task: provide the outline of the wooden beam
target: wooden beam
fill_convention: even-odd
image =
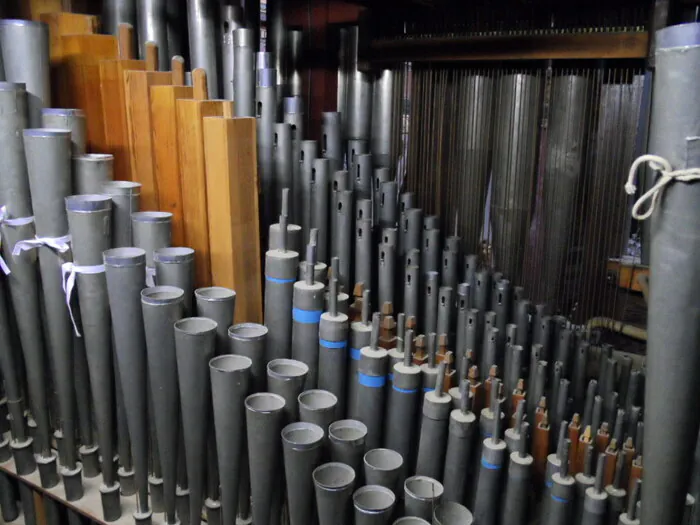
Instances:
[[[502,60],[582,59],[641,59],[647,56],[649,36],[647,32],[603,32],[599,33],[581,33],[538,35],[515,35],[460,37],[449,38],[443,37],[412,38],[371,41],[365,55],[360,58],[363,62],[371,64],[384,64],[404,62],[440,62]]]

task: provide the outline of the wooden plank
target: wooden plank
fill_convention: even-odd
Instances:
[[[644,292],[643,288],[639,281],[639,276],[649,276],[650,272],[648,266],[617,258],[612,258],[607,260],[607,272],[610,277],[616,281],[617,286],[621,288],[638,292]]]
[[[185,244],[195,250],[195,287],[212,286],[211,271],[205,161],[204,152],[203,117],[220,117],[233,114],[233,102],[222,100],[207,100],[206,73],[203,69],[196,69],[193,71],[194,99],[179,99],[176,104],[178,141],[178,149],[182,194],[183,221],[185,238]]]
[[[377,40],[371,41],[366,54],[360,58],[363,63],[382,64],[411,61],[416,62],[442,62],[465,61],[500,60],[577,59],[617,59],[646,58],[648,49],[649,32],[603,32],[599,33],[586,33],[457,37],[436,37]]]
[[[134,29],[125,27],[125,34],[121,35],[122,27],[120,27],[119,45],[120,49],[120,59],[100,61],[100,88],[102,99],[110,102],[103,105],[103,120],[105,139],[105,152],[114,155],[114,179],[119,180],[131,180],[131,158],[129,150],[129,145],[124,86],[124,72],[130,70],[145,71],[145,61],[132,59],[134,50],[124,46],[125,38],[127,43],[133,40],[130,36]]]
[[[176,106],[177,101],[181,99],[193,99],[193,87],[167,85],[150,87],[150,104],[153,146],[154,172],[160,210],[172,213],[172,246],[184,246],[186,241],[184,231],[178,136]]]
[[[60,95],[64,102],[63,107],[81,108],[85,113],[86,119],[86,138],[88,152],[104,152],[107,146],[105,138],[103,119],[103,100],[100,87],[100,61],[105,60],[113,60],[118,58],[118,45],[116,37],[109,35],[66,35],[61,37],[67,75],[68,89]]]
[[[154,211],[159,210],[157,187],[154,170],[151,114],[150,109],[150,87],[158,85],[168,85],[172,83],[172,77],[170,73],[157,71],[157,48],[153,45],[147,45],[146,71],[128,70],[123,71],[124,82],[125,108],[127,123],[128,147],[130,156],[131,180],[141,184],[141,209],[145,211]]]
[[[43,14],[65,11],[62,0],[23,0],[17,3],[20,5],[21,18],[28,19],[36,21],[40,21]]]
[[[261,258],[258,213],[258,180],[256,156],[256,124],[254,118],[205,117],[203,121],[207,190],[212,281],[214,285],[232,288],[237,291],[236,322],[262,322]]]

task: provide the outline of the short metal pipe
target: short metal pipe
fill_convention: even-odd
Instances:
[[[321,464],[323,448],[324,432],[322,428],[312,423],[304,422],[295,422],[284,427],[281,433],[283,449],[289,516],[290,525],[306,525],[312,521],[315,513],[314,504],[314,489],[313,472]]]
[[[216,32],[216,25],[217,13],[215,12],[216,4],[203,0],[187,0],[187,12],[190,60],[190,69],[203,68],[207,74],[207,82],[209,99],[219,99],[221,90],[220,85],[219,64],[217,60]]]
[[[42,118],[42,127],[49,129],[58,129],[69,130],[71,133],[71,152],[74,157],[86,154],[86,119],[84,111],[79,109],[45,108],[41,110]],[[76,194],[82,193],[73,188]]]
[[[355,525],[382,525],[387,523],[391,517],[394,507],[396,501],[396,497],[393,491],[383,486],[368,484],[356,490],[353,495]]]

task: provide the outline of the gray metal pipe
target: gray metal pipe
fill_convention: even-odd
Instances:
[[[147,364],[143,316],[141,308],[140,293],[144,286],[145,270],[145,253],[142,249],[122,247],[104,251],[103,258],[114,340],[114,351],[119,368],[129,372],[120,376],[134,464],[135,485],[138,493],[136,515],[144,519],[150,515],[148,499],[148,410],[146,401],[147,395]]]
[[[356,171],[356,165],[359,155],[365,154],[369,154],[369,141],[362,139],[349,139],[347,142],[347,147],[345,167],[354,178]]]
[[[281,433],[283,449],[289,516],[289,525],[306,525],[314,520],[314,491],[313,472],[321,463],[322,459],[324,431],[321,427],[312,423],[304,422],[296,422],[285,426]]]
[[[173,286],[182,289],[184,293],[183,302],[185,316],[192,315],[194,311],[193,304],[194,282],[194,265],[195,255],[193,249],[186,247],[162,247],[154,250],[153,256],[156,272],[156,283],[160,286]]]
[[[425,334],[433,333],[437,333],[437,317],[439,301],[439,273],[436,271],[429,271],[424,273],[424,292],[423,315],[423,322],[418,325]],[[424,266],[420,269],[424,270]]]
[[[446,501],[437,506],[434,511],[433,522],[436,525],[471,525],[474,523],[472,513],[464,506],[456,502]]]
[[[72,337],[63,284],[59,267],[68,258],[60,252],[45,245],[39,248],[39,263],[42,283],[47,342],[53,367],[54,383],[56,388],[64,443],[60,450],[63,477],[80,480],[80,466],[76,463],[74,374]],[[28,175],[36,228],[36,235],[42,237],[61,238],[68,234],[68,224],[64,199],[71,194],[70,132],[62,130],[28,129],[23,133]],[[75,495],[82,498],[82,488],[78,482],[76,489]]]
[[[49,37],[48,26],[44,23],[25,20],[17,20],[5,19],[0,21],[0,53],[6,82],[25,84],[27,95],[27,111],[29,127],[37,128],[42,126],[42,109],[51,105],[49,57]]]
[[[395,292],[396,270],[396,259],[394,246],[382,243],[378,247],[378,304],[382,306],[387,303],[395,303],[396,296]]]
[[[263,221],[262,230],[266,232],[269,225],[277,215],[276,211],[275,164],[274,154],[275,126],[277,111],[277,73],[275,69],[266,68],[256,70],[255,112],[257,136],[257,146],[258,176],[262,193],[260,204]]]
[[[402,256],[413,250],[421,250],[422,222],[422,210],[417,208],[411,208],[401,212],[399,228],[399,251]]]
[[[494,525],[497,521],[499,513],[499,503],[501,492],[500,488],[506,445],[505,441],[499,438],[501,417],[494,417],[492,435],[483,440],[479,469],[474,498],[474,514],[476,523],[486,525]]]
[[[156,435],[161,462],[166,522],[170,524],[177,523],[175,504],[178,439],[179,432],[178,413],[179,403],[177,365],[173,327],[174,323],[183,317],[184,309],[184,293],[182,289],[170,286],[158,286],[142,290],[141,297],[146,344],[150,386]]]
[[[465,501],[466,492],[472,456],[474,436],[476,432],[476,415],[468,410],[469,398],[466,381],[461,389],[460,408],[450,411],[448,433],[443,472],[444,496],[445,500],[458,503]],[[438,446],[434,442],[433,446]]]
[[[141,184],[128,181],[109,181],[104,183],[100,191],[95,193],[103,193],[110,196],[112,200],[112,245],[115,247],[127,247],[132,245],[132,225],[131,214],[139,211],[140,207],[140,196]]]
[[[531,488],[531,471],[534,460],[532,456],[526,452],[527,448],[528,423],[524,421],[518,431],[521,437],[517,450],[510,452],[507,474],[506,486],[501,517],[503,525],[525,525],[528,521],[528,513]]]
[[[407,516],[400,518],[393,522],[393,525],[430,525],[430,522],[418,517],[414,516]]]
[[[279,0],[271,3],[267,8],[267,14],[268,26],[266,47],[272,54],[272,67],[276,70],[277,82],[277,87],[276,114],[281,115],[284,92],[287,83],[288,71],[287,35],[284,23],[284,4],[283,0]]]
[[[363,459],[364,467],[364,476],[366,485],[379,485],[391,490],[396,495],[403,485],[402,472],[404,472],[404,460],[401,454],[394,450],[386,448],[371,449],[365,454]]]
[[[83,110],[79,109],[45,108],[41,110],[43,128],[69,130],[71,133],[71,150],[73,156],[85,155],[86,151],[86,119]],[[82,193],[78,191],[76,194]]]
[[[269,392],[279,395],[285,399],[285,420],[289,423],[293,423],[299,420],[299,406],[298,397],[302,393],[306,376],[308,373],[308,366],[304,363],[296,360],[280,358],[269,361],[267,365],[267,386]]]
[[[73,190],[76,195],[105,193],[104,189],[106,184],[112,182],[113,178],[113,165],[114,157],[110,154],[86,154],[73,157]]]
[[[316,424],[323,429],[325,435],[327,435],[328,428],[332,422],[336,419],[336,414],[338,402],[338,398],[329,391],[317,389],[303,391],[297,398],[298,402],[300,421]]]
[[[372,153],[359,153],[354,155],[353,161],[351,167],[350,173],[356,200],[369,199],[372,203],[370,206],[372,210],[374,208],[372,182],[374,173],[372,157]]]
[[[107,0],[103,2],[101,19],[102,31],[107,34],[118,36],[120,24],[130,24],[132,28],[136,28],[136,0]]]
[[[202,68],[207,72],[207,78],[208,94],[210,99],[219,99],[221,93],[219,69],[216,41],[216,23],[217,15],[215,11],[217,5],[206,0],[187,0],[187,12],[190,60],[190,69]]]
[[[371,136],[373,87],[369,73],[358,70],[359,26],[350,26],[348,30],[348,54],[349,60],[347,98],[347,138],[352,139],[370,140]]]
[[[349,506],[355,483],[356,474],[352,467],[344,463],[332,462],[320,465],[313,472],[312,476],[314,482],[319,525],[344,525],[352,522],[349,513]]]
[[[252,516],[255,524],[266,525],[279,523],[279,514],[281,507],[281,489],[279,473],[283,463],[280,435],[283,427],[285,401],[281,396],[265,392],[250,394],[245,400],[248,453],[248,458],[255,458],[250,465],[251,490],[252,502]]]
[[[235,116],[240,117],[255,117],[255,69],[254,58],[256,45],[254,41],[255,33],[254,29],[241,28],[234,30],[234,62],[233,95]]]
[[[297,97],[301,97],[304,92],[303,88],[302,69],[303,46],[304,42],[304,32],[300,29],[290,29],[287,33],[287,46],[289,50],[289,66],[287,84],[287,89],[290,96]]]
[[[283,117],[284,123],[291,126],[292,156],[291,167],[292,165],[292,176],[291,174],[292,185],[290,188],[292,192],[290,212],[291,222],[297,224],[301,224],[303,208],[302,203],[301,166],[300,160],[301,156],[301,146],[304,135],[304,102],[300,95],[293,97],[285,97],[284,102]]]
[[[353,322],[350,326],[350,359],[348,363],[348,390],[347,415],[351,418],[359,418],[359,406],[357,393],[359,386],[358,368],[361,356],[361,349],[369,345],[371,340],[372,328],[372,324],[370,321],[370,290],[364,289],[362,297],[362,311],[360,321]]]
[[[394,507],[396,501],[396,497],[393,491],[383,486],[370,484],[359,488],[353,493],[354,515],[354,521],[355,525],[383,525],[387,523],[391,517]]]
[[[394,102],[393,98],[394,82],[394,71],[387,69],[383,69],[378,75],[374,82],[373,92],[371,134],[371,147],[374,157],[375,166],[387,167],[391,167],[391,147],[392,127],[394,120],[393,116]]]
[[[245,25],[244,21],[243,10],[240,6],[227,4],[221,6],[221,37],[222,75],[223,95],[224,99],[230,100],[234,99],[235,56],[234,49],[234,32]]]
[[[440,229],[429,228],[422,231],[421,264],[421,269],[424,274],[431,272],[439,272],[441,267],[440,262]]]
[[[139,55],[142,59],[145,59],[145,44],[148,42],[154,42],[158,47],[158,64],[160,70],[166,70],[170,64],[170,59],[173,53],[169,48],[168,34],[167,3],[174,3],[165,0],[137,0],[137,21],[138,33]]]
[[[19,515],[19,510],[15,498],[13,485],[8,474],[4,473],[0,473],[0,510],[2,513],[2,517],[5,522],[13,522]]]
[[[419,299],[420,295],[420,270],[418,265],[407,265],[405,268],[404,277],[403,300],[403,310],[407,318],[412,317],[418,320],[420,313]]]
[[[391,176],[389,168],[383,167],[375,167],[373,172],[372,181],[373,214],[374,225],[376,226],[380,224],[380,214],[381,196],[382,184],[387,183],[391,181]],[[382,228],[390,228],[395,226],[395,223],[388,222],[382,225]]]
[[[363,459],[365,452],[365,441],[367,434],[367,427],[360,421],[347,419],[336,421],[330,424],[328,428],[328,441],[331,461],[345,464],[350,466],[355,473],[363,473]]]
[[[385,404],[386,378],[388,370],[388,351],[378,346],[380,314],[376,312],[373,316],[370,345],[360,349],[360,361],[358,367],[358,388],[357,392],[358,414],[358,419],[366,425],[368,430],[366,441],[368,449],[381,447]]]
[[[249,393],[252,362],[248,357],[237,355],[222,355],[212,359],[209,364],[212,393],[213,413],[221,489],[222,523],[234,523],[239,505],[239,485],[241,473],[241,459],[244,440],[241,430],[245,424],[244,400]]]
[[[422,416],[416,466],[415,470],[416,474],[426,476],[441,481],[443,477],[450,414],[452,406],[452,398],[444,390],[444,383],[445,363],[439,366],[437,381],[435,389],[426,393],[423,399]]]
[[[331,213],[331,256],[339,258],[339,268],[338,277],[341,289],[350,292],[352,280],[351,275],[351,260],[353,237],[353,203],[354,199],[352,190],[339,190],[335,195],[335,199]]]
[[[425,476],[418,475],[407,478],[404,484],[405,512],[405,516],[413,516],[428,520],[432,520],[433,509],[441,504],[444,490],[442,484],[436,480]]]
[[[235,291],[227,288],[214,286],[214,287],[197,288],[194,292],[197,315],[211,319],[217,323],[216,348],[216,355],[221,355],[229,353],[228,330],[233,323],[235,309],[236,295]]]
[[[250,388],[251,392],[256,393],[265,391],[267,375],[266,372],[266,351],[268,328],[262,325],[255,323],[242,323],[231,326],[228,330],[229,341],[231,354],[245,356],[251,359],[252,365],[250,371]]]
[[[322,158],[315,158],[312,163],[309,193],[310,201],[310,228],[314,228],[318,231],[317,246],[317,261],[329,263],[329,208],[331,164],[330,160]]]
[[[78,290],[78,298],[81,309],[82,330],[85,344],[95,418],[102,460],[101,467],[103,482],[101,489],[104,519],[109,522],[120,518],[119,489],[113,458],[115,454],[114,432],[114,410],[115,402],[113,390],[114,372],[113,365],[111,323],[105,273],[102,253],[111,247],[111,230],[103,227],[110,222],[112,211],[110,197],[102,195],[75,195],[65,199],[69,229],[73,243],[73,269]],[[78,270],[83,267],[89,270]]]
[[[295,160],[299,165],[299,177],[294,179],[295,188],[299,186],[301,200],[299,204],[298,212],[301,219],[300,225],[302,226],[302,237],[305,242],[308,238],[312,227],[312,210],[314,207],[311,190],[312,186],[314,163],[318,156],[318,145],[317,141],[311,140],[302,140],[299,155]]]
[[[322,135],[321,150],[323,157],[329,159],[331,163],[330,169],[332,173],[339,170],[343,169],[344,157],[342,142],[341,112],[322,112]]]
[[[274,178],[273,183],[276,206],[274,213],[281,214],[283,207],[283,193],[285,189],[292,193],[294,187],[293,183],[294,161],[292,150],[292,125],[286,123],[275,123],[274,125],[272,150]]]
[[[700,356],[686,350],[695,347],[700,339],[696,311],[697,299],[689,293],[698,275],[692,261],[700,248],[695,210],[700,188],[697,184],[672,183],[664,190],[663,201],[652,217],[650,265],[656,276],[650,286],[647,369],[645,392],[644,476],[641,523],[682,523],[684,497],[691,473],[693,449],[700,425],[700,413],[694,409],[692,400],[700,394],[700,386],[695,378],[700,365]],[[654,91],[657,95],[652,102],[648,152],[666,158],[674,170],[697,167],[699,158],[696,138],[700,133],[696,116],[695,91],[690,87],[700,66],[700,24],[694,23],[668,27],[656,32],[656,69],[654,77]],[[661,391],[672,392],[672,396],[657,396]]]
[[[372,285],[372,219],[370,217],[356,220],[355,227],[355,254],[354,279],[356,283],[362,282],[366,289],[370,289]],[[358,201],[358,204],[363,201]]]
[[[171,243],[171,233],[172,213],[166,212],[145,211],[141,212],[132,213],[131,217],[132,223],[132,235],[133,245],[146,250],[146,264],[147,268],[155,268],[153,255],[155,251],[161,248],[169,247]]]

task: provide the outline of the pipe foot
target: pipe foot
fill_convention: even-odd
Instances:
[[[102,484],[99,489],[100,491],[103,513],[103,519],[107,522],[115,521],[120,518],[122,514],[120,500],[120,483],[116,483],[109,487]]]
[[[81,458],[81,462],[83,467],[83,474],[85,478],[93,478],[98,476],[100,473],[99,448],[94,444],[93,446],[81,446],[79,449],[79,454]]]
[[[121,487],[121,495],[126,496],[130,496],[135,494],[136,492],[134,473],[133,469],[128,471],[121,467],[117,471],[119,478],[119,483]]]
[[[38,428],[35,420],[30,416],[29,412],[25,412],[26,416],[27,432],[28,435],[33,438],[33,448],[34,454],[38,455],[41,454],[41,445],[36,438]]]
[[[12,451],[10,447],[10,442],[9,438],[5,435],[0,442],[0,463],[4,463],[8,461],[12,458]]]
[[[15,466],[18,475],[23,476],[30,474],[36,470],[36,462],[34,459],[34,451],[32,448],[32,438],[29,437],[23,441],[12,441],[10,444],[15,461]],[[56,468],[54,465],[54,477],[56,477]]]
[[[189,489],[184,489],[178,486],[176,489],[176,511],[181,525],[190,525],[190,493]],[[199,524],[191,524],[195,525]]]
[[[57,462],[57,456],[54,451],[50,451],[48,456],[36,455],[36,461],[39,471],[42,488],[51,488],[57,485],[60,480],[58,475]]]
[[[135,525],[152,525],[152,514],[151,510],[146,512],[135,512],[133,515]]]
[[[151,507],[153,512],[160,513],[165,511],[164,505],[163,488],[163,479],[152,476],[149,476],[148,481],[149,485],[149,489],[151,501]]]
[[[221,515],[222,517],[221,508],[221,502],[217,500],[205,499],[205,506],[207,517],[207,523],[210,525],[221,525]]]
[[[65,495],[67,501],[76,501],[82,498],[84,494],[82,482],[82,465],[77,463],[75,469],[71,470],[65,467],[61,468],[60,472],[64,483]]]

